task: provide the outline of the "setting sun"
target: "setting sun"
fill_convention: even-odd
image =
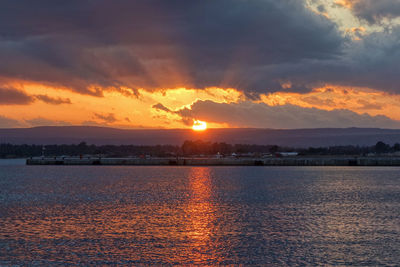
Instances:
[[[193,123],[192,129],[196,131],[203,131],[207,129],[207,123],[203,121],[195,120]]]

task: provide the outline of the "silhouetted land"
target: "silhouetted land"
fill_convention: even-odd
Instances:
[[[304,148],[313,147],[327,147],[353,145],[356,146],[373,146],[379,141],[392,145],[396,143],[400,143],[400,130],[367,128],[298,129],[292,130],[264,129],[247,129],[243,128],[231,129],[209,129],[204,132],[195,132],[190,129],[141,129],[131,130],[102,127],[76,126],[54,127],[42,127],[19,129],[0,129],[0,143],[48,145],[55,144],[78,144],[83,141],[100,146],[103,145],[129,145],[142,146],[167,145],[180,146],[186,140],[202,140],[217,143],[225,142],[231,144],[248,144],[265,145],[270,144],[274,145]]]
[[[392,146],[383,142],[378,142],[372,146],[341,146],[300,148],[292,147],[286,147],[274,145],[255,145],[241,144],[215,143],[198,140],[199,141],[185,141],[181,146],[167,145],[144,146],[130,145],[89,145],[84,142],[78,144],[66,145],[24,145],[0,144],[0,158],[7,158],[36,157],[42,155],[43,152],[46,157],[65,156],[78,156],[87,155],[105,157],[115,157],[148,156],[157,157],[190,156],[199,155],[210,156],[219,154],[221,156],[232,156],[233,153],[239,156],[248,156],[259,157],[266,154],[270,154],[274,155],[278,152],[297,151],[299,155],[310,156],[322,156],[326,155],[345,156],[364,156],[372,154],[382,155],[383,154],[395,154],[400,152],[400,144],[397,143]]]

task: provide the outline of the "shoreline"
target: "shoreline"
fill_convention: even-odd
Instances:
[[[26,165],[64,165],[68,166],[75,165],[119,166],[400,166],[400,157],[356,157],[342,156],[331,157],[291,157],[269,158],[191,158],[187,157],[183,158],[98,158],[94,157],[82,158],[67,157],[63,158],[32,158],[26,159]]]

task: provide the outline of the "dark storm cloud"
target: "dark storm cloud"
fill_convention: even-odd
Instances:
[[[0,105],[24,105],[32,103],[35,99],[31,96],[21,91],[9,88],[0,88]]]
[[[38,82],[54,86],[66,87],[83,94],[102,96],[104,90],[116,90],[136,97],[139,87],[149,90],[180,87],[194,88],[215,87],[231,87],[243,90],[248,97],[257,98],[258,93],[284,90],[302,92],[327,83],[370,87],[397,93],[400,75],[392,69],[399,55],[395,49],[398,45],[391,33],[379,33],[359,42],[352,42],[341,35],[333,22],[307,9],[303,1],[297,0],[167,0],[136,0],[132,1],[118,0],[72,0],[68,1],[52,0],[33,1],[29,0],[3,0],[0,12],[0,76]],[[281,86],[289,82],[293,85],[289,88]],[[132,88],[128,92],[124,87]]]
[[[394,27],[390,33],[384,32],[376,32],[364,37],[363,39],[344,49],[346,55],[337,60],[319,61],[312,61],[296,66],[293,65],[285,69],[285,73],[289,74],[294,84],[310,84],[317,86],[326,83],[330,83],[345,86],[351,86],[368,87],[393,93],[400,93],[400,74],[399,70],[400,54],[400,27]]]
[[[280,90],[279,77],[269,77],[266,67],[278,64],[292,64],[307,59],[323,60],[333,58],[340,54],[343,41],[332,22],[307,10],[300,0],[254,0],[250,1],[236,0],[219,0],[191,1],[177,0],[163,1],[159,0],[113,1],[43,1],[37,2],[22,0],[17,2],[10,0],[2,2],[0,13],[0,73],[4,76],[46,83],[55,86],[68,87],[83,94],[102,95],[100,88],[127,86],[133,88],[157,89],[181,86],[202,88],[209,86],[234,87],[253,90]]]
[[[346,0],[347,3],[351,5],[351,9],[354,15],[360,18],[365,20],[371,24],[380,23],[384,19],[392,19],[400,16],[400,1],[396,0]]]
[[[255,103],[250,101],[235,103],[216,103],[212,101],[196,101],[190,108],[184,108],[174,113],[179,114],[184,122],[192,123],[194,119],[204,120],[208,122],[227,123],[232,126],[241,127],[270,128],[307,128],[346,127],[369,127],[396,128],[400,127],[400,121],[396,121],[384,116],[371,116],[367,114],[360,114],[344,109],[338,109],[330,111],[313,108],[305,108],[292,105],[270,106],[263,103]]]

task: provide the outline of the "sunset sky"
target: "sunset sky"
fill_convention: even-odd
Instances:
[[[209,127],[306,128],[333,127],[365,127],[400,128],[400,0],[131,0],[39,0],[3,0],[0,4],[0,128],[27,127],[50,125],[91,125],[124,128],[191,128],[194,120],[206,121]]]

